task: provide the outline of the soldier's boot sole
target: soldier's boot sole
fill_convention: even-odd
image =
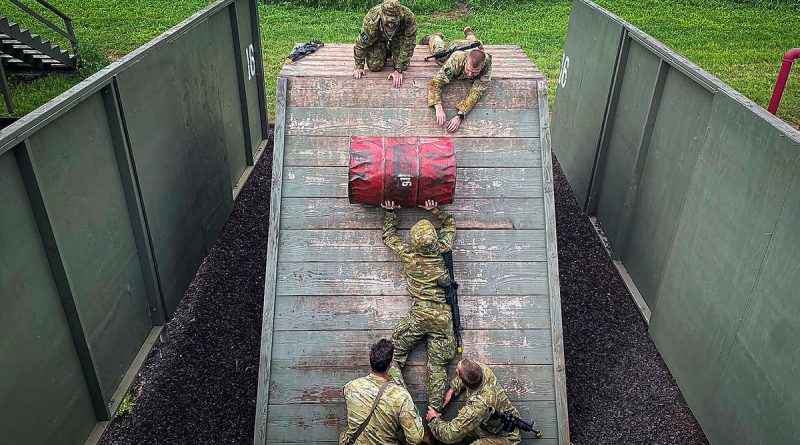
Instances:
[[[422,37],[420,41],[419,42],[420,45],[428,45],[431,38],[435,36],[438,36],[443,39],[444,35],[441,33],[435,33],[433,34],[428,34]]]
[[[468,26],[464,28],[463,31],[465,38],[471,36],[469,35],[474,35],[474,33],[471,27]]]

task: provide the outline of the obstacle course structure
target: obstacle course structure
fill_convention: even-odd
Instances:
[[[549,132],[545,79],[517,45],[486,46],[493,57],[493,84],[456,134],[449,135],[437,125],[426,100],[428,82],[439,67],[433,62],[423,62],[427,49],[418,45],[401,89],[392,88],[384,73],[371,73],[359,80],[352,79],[352,45],[327,45],[314,54],[282,68],[278,81],[270,223],[261,356],[254,443],[335,443],[347,417],[341,391],[343,383],[369,372],[367,352],[371,343],[390,336],[392,328],[411,306],[398,261],[380,239],[384,211],[374,206],[348,203],[349,146],[352,136],[437,137],[452,136],[458,169],[454,204],[444,207],[454,215],[458,229],[453,255],[462,311],[464,354],[490,364],[525,419],[535,418],[544,436],[537,444],[569,444],[568,433]],[[404,375],[413,397],[419,402],[424,398],[425,361],[423,344],[411,353]],[[453,115],[453,106],[466,92],[469,82],[453,82],[444,89],[444,103]],[[428,213],[418,209],[400,209],[399,226],[404,230]]]

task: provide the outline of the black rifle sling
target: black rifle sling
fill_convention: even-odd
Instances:
[[[361,423],[349,440],[348,438],[347,444],[351,445],[355,443],[357,439],[363,432],[370,421],[386,388],[390,382],[386,381],[380,388],[372,405],[371,410],[369,414],[365,420]]]

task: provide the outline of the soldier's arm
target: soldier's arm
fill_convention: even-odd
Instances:
[[[403,239],[396,233],[397,223],[397,217],[395,213],[387,211],[385,214],[385,218],[382,235],[383,242],[394,252],[398,255],[401,255],[410,249],[409,245],[405,243]]]
[[[363,21],[361,29],[354,46],[354,65],[356,69],[364,69],[366,58],[366,52],[369,46],[372,42],[372,37],[374,34],[376,23],[377,23],[372,13],[367,13]]]
[[[400,409],[399,418],[406,440],[409,445],[416,445],[422,442],[424,431],[423,421],[417,410],[409,393],[405,390],[405,396]]]
[[[395,66],[403,69],[404,70],[408,69],[410,62],[412,56],[416,45],[417,27],[413,13],[410,13],[410,15],[406,16],[405,23],[406,27],[402,36],[402,41],[400,47],[400,54],[396,56],[395,62]]]
[[[491,59],[487,58],[486,65],[487,63],[486,72],[478,77],[473,83],[466,97],[456,105],[456,108],[466,116],[474,107],[491,84],[492,76]]]
[[[429,425],[432,432],[438,440],[447,444],[452,444],[457,443],[469,435],[479,426],[482,419],[482,410],[472,405],[468,404],[459,410],[457,417],[450,421],[445,421],[438,417],[434,418]]]
[[[452,390],[452,398],[456,397],[466,388],[461,378],[456,374],[454,378],[451,381],[450,386]]]
[[[453,216],[448,212],[440,210],[436,215],[442,225],[442,227],[439,232],[439,244],[441,252],[446,252],[452,250],[456,234],[456,225]]]
[[[454,71],[453,62],[452,64],[453,57],[451,56],[440,69],[437,74],[433,77],[428,86],[428,94],[427,98],[428,106],[434,106],[442,103],[441,96],[442,87],[448,83],[449,83],[453,76]]]

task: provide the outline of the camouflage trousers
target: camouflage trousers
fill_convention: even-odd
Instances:
[[[420,300],[415,300],[408,315],[401,319],[393,332],[391,340],[395,348],[392,366],[389,372],[390,377],[394,383],[405,386],[401,371],[405,364],[409,353],[419,341],[427,338],[427,380],[426,384],[428,404],[437,410],[441,411],[448,380],[446,367],[455,354],[455,344],[451,310],[450,305]]]
[[[399,42],[394,42],[378,41],[369,46],[365,54],[366,66],[369,71],[377,72],[382,70],[385,66],[389,58],[394,54],[398,54],[401,50],[401,46]]]
[[[478,40],[474,33],[471,33],[463,39],[457,39],[446,43],[440,36],[436,35],[431,36],[428,42],[429,51],[432,54],[439,51],[458,47],[468,45]],[[436,59],[436,62],[442,66],[447,59],[447,57]]]

